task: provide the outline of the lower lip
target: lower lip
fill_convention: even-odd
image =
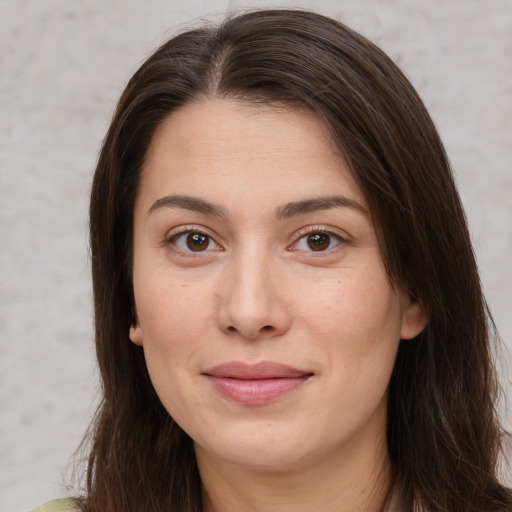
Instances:
[[[292,392],[306,382],[311,375],[305,375],[300,377],[282,378],[252,379],[249,380],[208,376],[215,390],[230,400],[247,405],[260,405],[269,403],[288,393]]]

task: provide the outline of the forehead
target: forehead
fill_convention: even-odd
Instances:
[[[211,98],[192,102],[187,104],[168,115],[156,130],[148,150],[148,156],[157,151],[165,151],[164,146],[170,147],[171,137],[177,139],[173,149],[179,156],[189,156],[192,152],[197,153],[202,150],[206,153],[215,150],[227,155],[242,149],[255,149],[254,141],[265,142],[265,149],[273,149],[276,156],[289,150],[297,152],[297,142],[301,141],[301,154],[312,150],[317,153],[321,151],[342,156],[333,142],[326,125],[319,116],[309,109],[298,105],[279,103],[255,103],[230,99]]]
[[[174,193],[220,195],[217,199],[227,198],[232,191],[249,196],[260,194],[262,200],[279,194],[284,201],[324,195],[334,188],[364,205],[364,199],[350,172],[344,159],[336,148],[325,124],[318,115],[305,108],[279,104],[250,104],[238,101],[221,99],[209,99],[188,104],[168,116],[157,129],[146,155],[139,192],[143,194]]]

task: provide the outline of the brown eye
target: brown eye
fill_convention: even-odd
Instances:
[[[168,238],[167,244],[174,254],[185,256],[194,253],[198,256],[202,253],[209,254],[213,252],[218,252],[223,251],[223,248],[210,236],[201,231],[189,230],[185,230]]]
[[[186,245],[189,250],[196,252],[202,251],[206,250],[209,246],[210,242],[210,238],[206,235],[201,233],[197,233],[191,232],[186,237]]]
[[[293,251],[324,253],[328,254],[337,249],[342,247],[346,241],[346,240],[339,235],[327,230],[323,230],[319,229],[318,231],[312,231],[300,237],[289,249]]]
[[[307,244],[310,249],[314,251],[321,251],[325,250],[329,247],[331,242],[331,238],[329,234],[325,233],[313,233],[307,236]]]

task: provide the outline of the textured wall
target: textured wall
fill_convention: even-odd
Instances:
[[[87,196],[98,150],[117,98],[124,85],[142,59],[175,29],[198,17],[250,6],[263,7],[273,3],[218,0],[191,1],[163,0],[128,1],[114,0],[0,0],[0,467],[0,511],[23,511],[44,501],[65,494],[66,463],[79,442],[95,405],[97,384],[92,346],[91,305],[87,248]],[[280,1],[279,5],[313,8],[346,22],[382,46],[402,67],[419,90],[436,120],[454,167],[469,218],[487,295],[506,344],[512,348],[512,274],[509,267],[512,245],[512,1],[508,0],[344,0]]]

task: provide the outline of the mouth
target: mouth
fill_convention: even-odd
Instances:
[[[246,405],[262,405],[272,402],[302,386],[314,373],[279,363],[271,362],[262,362],[254,365],[233,361],[213,367],[203,372],[217,392],[229,400]]]

